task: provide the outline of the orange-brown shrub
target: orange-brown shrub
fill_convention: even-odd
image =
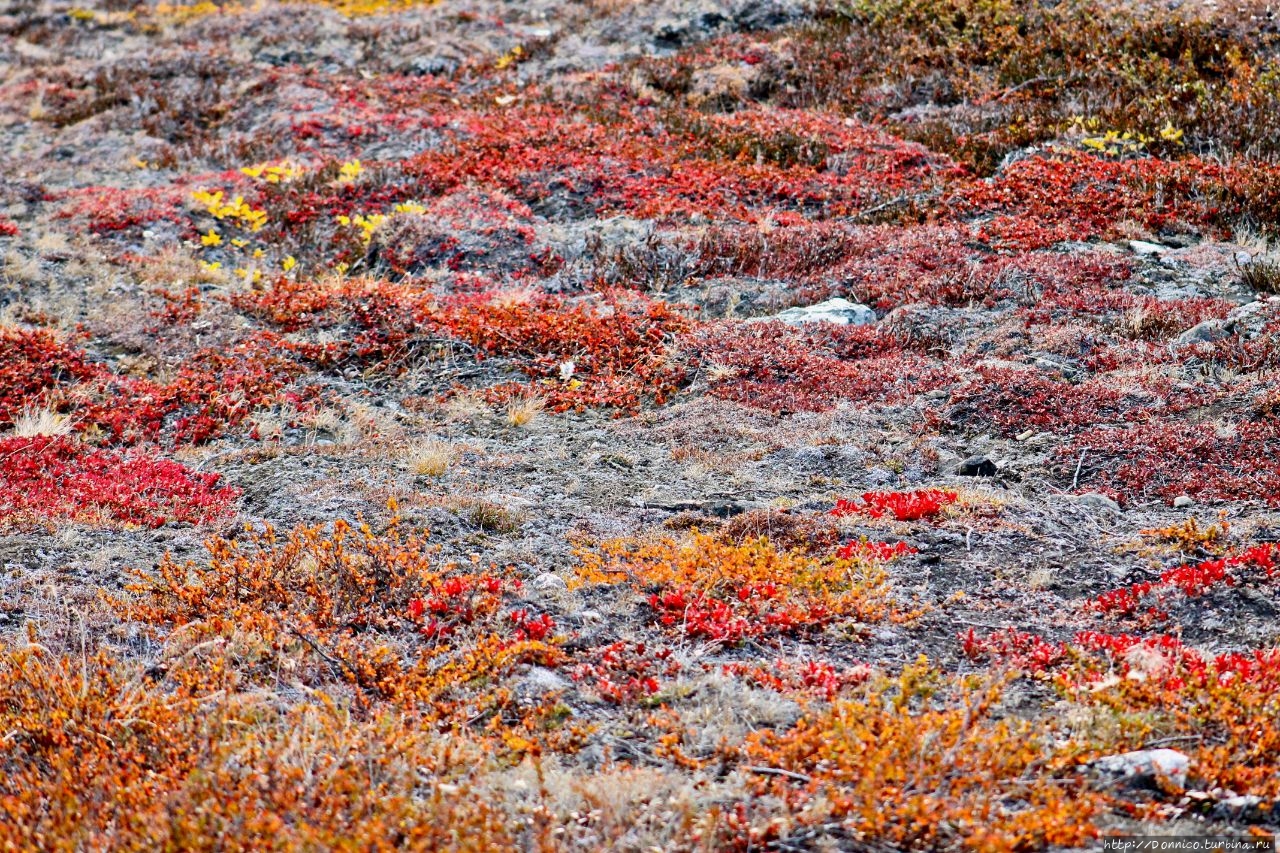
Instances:
[[[229,691],[219,667],[189,667],[158,683],[141,666],[121,664],[108,655],[55,657],[37,645],[0,647],[0,723],[7,735],[0,756],[0,848],[29,850],[116,849],[230,850],[405,849],[491,850],[512,847],[502,815],[483,799],[471,795],[469,781],[484,761],[473,745],[444,741],[410,717],[390,710],[362,721],[321,693],[288,708],[273,693]]]
[[[1003,685],[945,678],[922,660],[893,678],[882,677],[805,718],[789,731],[764,731],[751,737],[742,752],[758,776],[756,795],[772,794],[786,803],[785,825],[799,835],[816,828],[827,834],[908,849],[941,849],[955,846],[988,851],[1014,851],[1053,846],[1080,846],[1096,834],[1091,821],[1104,802],[1078,775],[1061,773],[1073,764],[1073,744],[1061,745],[1052,726],[998,713]]]
[[[687,636],[731,643],[766,634],[812,631],[837,622],[855,629],[862,623],[909,618],[911,614],[893,600],[893,593],[881,561],[868,557],[844,558],[834,554],[814,555],[781,549],[763,537],[738,544],[695,531],[686,539],[661,538],[650,542],[616,540],[602,544],[598,550],[580,550],[579,578],[585,582],[627,583],[644,594],[658,624]]]
[[[248,535],[244,544],[216,536],[208,541],[209,562],[179,562],[167,556],[153,573],[138,573],[129,598],[116,600],[117,609],[126,618],[162,629],[174,654],[199,655],[209,648],[225,650],[235,678],[247,685],[271,686],[285,677],[317,688],[333,683],[354,687],[363,701],[388,700],[417,711],[445,727],[463,720],[490,722],[512,700],[508,691],[496,686],[496,679],[522,661],[554,662],[557,658],[552,622],[532,620],[526,608],[509,609],[519,583],[504,571],[439,562],[426,538],[401,532],[396,517],[385,532],[377,533],[367,524],[299,527],[283,538],[272,529]]]

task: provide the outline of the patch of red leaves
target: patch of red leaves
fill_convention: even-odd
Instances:
[[[907,492],[870,491],[863,494],[860,501],[840,498],[830,513],[835,516],[864,515],[879,519],[890,515],[898,521],[913,521],[938,515],[944,507],[958,501],[958,494],[953,491],[929,489]]]
[[[1159,497],[1169,501],[1182,494],[1205,500],[1263,500],[1273,503],[1280,502],[1280,434],[1271,418],[1251,417],[1243,421],[1221,425],[1163,420],[1122,426],[1096,426],[1081,432],[1057,454],[1056,468],[1066,477],[1079,465],[1083,473],[1079,480],[1079,488],[1110,493],[1122,501],[1146,497]]]
[[[297,395],[280,395],[285,386],[303,372],[300,364],[281,353],[272,335],[256,335],[224,349],[202,349],[177,368],[171,381],[164,383],[118,375],[54,333],[43,329],[0,328],[0,426],[11,425],[27,408],[44,407],[68,416],[73,430],[98,443],[130,445],[164,440],[171,445],[200,444],[240,424],[257,407],[283,401],[300,402]]]
[[[21,528],[61,519],[97,522],[104,521],[146,527],[158,527],[170,521],[202,524],[226,515],[239,493],[237,489],[218,486],[220,475],[194,472],[177,462],[126,452],[86,448],[71,438],[39,436],[32,438],[15,437],[0,439],[0,524]]]
[[[849,687],[865,682],[871,676],[871,668],[865,665],[859,665],[849,668],[839,668],[826,661],[809,661],[802,663],[795,663],[783,660],[777,660],[764,664],[733,663],[722,666],[724,672],[755,686],[767,688],[783,694],[802,694],[816,697],[826,701],[832,701]]]
[[[690,360],[712,372],[712,395],[777,412],[828,411],[842,401],[856,402],[870,400],[891,404],[951,383],[955,370],[922,352],[928,343],[903,337],[877,326],[841,327],[814,329],[797,329],[777,323],[721,323],[699,329],[681,340],[680,347]]]
[[[1158,580],[1143,582],[1102,594],[1088,604],[1089,608],[1105,614],[1124,615],[1135,613],[1150,596],[1154,595],[1154,601],[1146,611],[1152,615],[1161,615],[1158,605],[1163,595],[1176,590],[1189,599],[1200,596],[1219,584],[1231,586],[1238,582],[1237,572],[1241,569],[1259,569],[1268,579],[1276,574],[1275,547],[1269,543],[1252,547],[1238,554],[1192,564],[1183,564],[1162,572]]]
[[[588,650],[581,655],[585,659],[575,666],[571,674],[573,681],[589,683],[606,702],[621,705],[640,701],[659,693],[663,679],[676,677],[681,670],[681,665],[673,656],[673,650],[665,647],[652,648],[641,642],[618,641],[603,647]]]
[[[979,233],[996,247],[1030,249],[1043,248],[1064,241],[1078,241],[1100,236],[1113,236],[1112,229],[1123,220],[1137,221],[1152,231],[1188,223],[1205,224],[1216,222],[1222,210],[1211,199],[1222,198],[1232,175],[1223,167],[1193,158],[1183,161],[1169,161],[1152,158],[1117,160],[1082,154],[1062,152],[1030,157],[1013,163],[994,178],[960,185],[944,201],[955,216],[983,218]]]
[[[1107,678],[1153,680],[1161,689],[1176,692],[1185,688],[1213,687],[1235,683],[1255,684],[1280,690],[1280,649],[1256,649],[1245,652],[1230,652],[1211,656],[1186,645],[1177,637],[1169,635],[1145,636],[1088,631],[1078,632],[1070,642],[1053,642],[1035,634],[1009,628],[979,638],[972,629],[961,638],[963,651],[970,659],[1005,664],[1035,675],[1053,675],[1067,688],[1090,687]]]
[[[477,358],[495,356],[509,359],[534,382],[489,389],[498,400],[532,392],[544,396],[551,411],[605,406],[633,413],[644,398],[662,404],[684,383],[685,371],[667,356],[668,344],[694,324],[670,306],[624,290],[599,291],[578,298],[542,293],[512,295],[489,292],[439,298],[408,285],[362,281],[349,282],[338,288],[282,281],[268,290],[236,296],[235,307],[290,332],[305,329],[339,331],[339,339],[320,343],[296,342],[285,345],[292,351],[323,366],[338,367],[352,363],[394,372],[431,355],[431,347],[443,338],[464,342],[474,348]]]

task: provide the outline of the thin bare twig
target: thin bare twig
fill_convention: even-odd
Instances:
[[[1073,491],[1077,486],[1079,477],[1088,448],[1085,448],[1081,453],[1078,463],[1075,470],[1071,487]]]
[[[784,777],[798,781],[809,783],[813,781],[812,777],[807,775],[783,769],[763,766],[747,766],[742,769],[754,774]]]

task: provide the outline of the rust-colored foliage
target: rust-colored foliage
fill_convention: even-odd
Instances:
[[[270,335],[251,336],[225,349],[200,349],[177,367],[169,381],[161,382],[118,375],[57,335],[44,329],[0,328],[0,425],[9,425],[28,408],[42,407],[67,415],[71,428],[93,442],[120,445],[159,443],[172,445],[201,444],[243,423],[254,410],[282,402],[301,402],[301,396],[283,391],[301,372],[301,365],[278,350],[278,340]]]
[[[684,636],[729,643],[787,633],[813,631],[832,623],[857,628],[863,623],[909,618],[909,613],[893,601],[892,592],[881,562],[870,556],[841,557],[783,550],[763,538],[735,544],[695,531],[685,540],[665,538],[652,542],[611,541],[595,551],[581,551],[579,577],[586,581],[614,583],[625,581],[644,594],[657,624]]]
[[[506,357],[537,384],[531,389],[515,383],[490,390],[500,400],[532,391],[544,395],[551,411],[585,407],[612,407],[624,412],[634,411],[644,398],[663,403],[684,383],[684,371],[666,355],[674,336],[689,329],[693,323],[665,303],[622,291],[605,291],[574,299],[548,294],[488,293],[441,298],[409,286],[370,281],[337,284],[280,282],[269,290],[237,296],[237,307],[287,330],[312,329],[347,330],[347,336],[337,341],[292,344],[291,349],[327,367],[354,363],[394,372],[438,352],[434,345],[451,341],[470,346],[477,356]]]
[[[761,509],[746,512],[734,517],[724,525],[720,535],[731,542],[741,546],[765,536],[775,546],[791,550],[798,550],[813,554],[828,552],[839,543],[839,530],[826,518],[785,510],[773,510]]]
[[[798,836],[810,825],[833,825],[861,840],[904,848],[935,849],[956,845],[985,850],[1014,851],[1051,845],[1078,846],[1095,836],[1092,821],[1104,804],[1075,773],[1053,774],[1071,769],[1072,748],[1060,746],[1049,727],[999,713],[1001,685],[954,682],[922,662],[907,668],[896,678],[879,677],[799,721],[792,730],[754,734],[743,750],[758,771],[757,791],[783,798]]]
[[[107,655],[58,657],[33,644],[0,646],[0,723],[7,735],[0,766],[0,845],[13,849],[260,849],[293,850],[338,849],[358,838],[363,849],[489,850],[511,845],[503,814],[469,792],[468,784],[484,755],[475,745],[443,741],[413,717],[388,711],[361,721],[321,692],[287,707],[270,693],[237,691],[229,672],[236,664],[220,653],[187,656],[160,679],[140,665],[122,663]]]
[[[835,330],[797,330],[774,323],[746,324],[719,323],[698,329],[681,341],[681,350],[709,374],[712,395],[779,412],[822,411],[835,407],[841,401],[865,402],[870,400],[895,403],[952,382],[952,368],[925,354],[922,344],[878,327],[848,327]]]
[[[886,0],[753,4],[672,19],[655,4],[580,2],[538,36],[528,22],[411,0],[330,0],[360,21],[257,3],[11,12],[4,26],[30,50],[0,90],[11,136],[47,162],[19,163],[1,187],[6,325],[0,326],[0,432],[0,529],[20,535],[0,611],[0,849],[874,849],[1030,851],[1089,844],[1109,812],[1158,821],[1240,794],[1280,799],[1280,653],[1247,644],[1275,586],[1276,550],[1249,507],[1280,502],[1280,303],[1266,303],[1280,212],[1280,45],[1271,11],[1020,0]],[[461,510],[449,554],[500,544],[520,568],[449,560],[404,520],[220,531],[197,560],[166,556],[108,597],[118,622],[22,641],[12,621],[45,623],[67,524],[96,523],[94,563],[150,527],[221,522],[239,495],[204,468],[223,460],[261,487],[243,508],[263,522],[413,487],[418,508]],[[1193,521],[1143,532],[1136,572],[1110,593],[1089,573],[1008,572],[1007,555],[1052,565],[1086,555],[1088,536],[1065,536],[1018,495],[1048,491],[1105,492],[1132,510],[1151,500],[1222,502],[1255,547]],[[600,495],[685,491],[663,457],[707,469],[691,508],[725,485],[758,505],[786,496],[793,510],[752,510],[683,537],[624,527],[657,507],[601,508]],[[1189,753],[1191,790],[1094,785],[1091,759],[1166,741]],[[549,491],[538,472],[602,428],[589,408],[637,420],[606,432],[646,450],[595,456],[599,467]],[[969,447],[1001,455],[997,522],[936,482]],[[871,307],[868,325],[782,324],[769,316],[839,296]],[[626,538],[580,547],[578,577],[564,590],[545,526]],[[1063,635],[967,628],[1072,597],[1041,620]],[[269,486],[301,468],[309,479],[282,510]],[[778,465],[785,446],[826,447],[821,464]],[[851,538],[850,528],[909,528],[909,542]],[[925,648],[956,671],[897,662]],[[908,591],[942,602],[923,626]],[[507,424],[476,415],[477,401],[508,408]],[[1134,635],[1065,629],[1121,623]],[[1208,634],[1232,652],[1187,645]],[[497,496],[528,488],[528,508]],[[1114,532],[1138,514],[1103,515]]]
[[[511,607],[518,583],[500,572],[439,563],[424,538],[400,533],[395,519],[381,535],[365,524],[356,529],[339,520],[329,532],[320,527],[302,527],[281,538],[272,528],[252,535],[243,544],[216,536],[208,541],[208,564],[164,559],[154,573],[139,573],[130,598],[116,602],[122,616],[176,632],[194,647],[211,642],[236,647],[237,672],[250,683],[270,684],[284,671],[306,683],[322,685],[331,681],[352,685],[368,697],[389,700],[447,725],[467,718],[486,719],[510,697],[489,682],[523,660],[556,661],[553,636],[528,639],[529,612]]]
[[[1099,754],[1136,748],[1159,739],[1176,740],[1191,759],[1190,785],[1206,790],[1221,788],[1270,799],[1280,796],[1277,771],[1280,766],[1280,734],[1274,726],[1280,670],[1280,654],[1274,648],[1209,655],[1169,635],[1146,637],[1081,631],[1071,643],[1050,643],[1034,635],[1010,633],[981,639],[970,637],[965,644],[978,657],[988,656],[1038,677],[1051,679],[1068,700],[1090,709],[1095,732],[1083,728],[1081,746]]]

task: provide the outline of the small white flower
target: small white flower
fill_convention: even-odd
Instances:
[[[572,360],[567,360],[559,365],[559,376],[561,381],[569,381],[572,377],[576,368],[576,363]]]

